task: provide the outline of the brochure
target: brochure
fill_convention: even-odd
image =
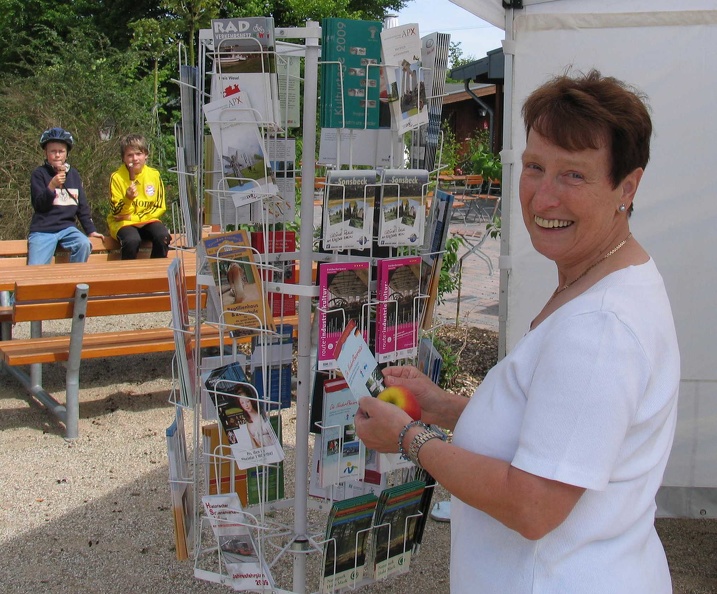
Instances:
[[[241,503],[236,493],[222,495],[207,495],[202,498],[204,509],[218,543],[221,556],[234,589],[256,591],[263,587],[272,588],[274,584],[273,578],[265,561],[263,561],[252,536],[252,526],[250,517],[243,513]]]
[[[276,187],[277,192],[264,196],[261,200],[251,203],[251,221],[263,226],[270,224],[293,222],[296,216],[296,180],[295,176],[296,164],[296,139],[266,137],[265,142],[273,183]]]
[[[421,43],[418,24],[412,23],[384,29],[381,33],[382,53],[385,66],[388,89],[388,100],[395,128],[399,136],[428,122],[427,100],[421,60]]]
[[[348,480],[358,480],[363,478],[365,449],[363,443],[358,440],[354,425],[354,415],[358,409],[358,403],[344,379],[337,379],[324,382],[323,418],[321,438],[321,449],[320,484],[322,488]]]
[[[193,330],[190,330],[188,297],[183,266],[181,258],[175,258],[168,267],[169,290],[172,314],[172,323],[175,345],[175,362],[179,379],[179,397],[177,404],[186,407],[193,407],[195,400],[196,378],[196,367],[195,352],[193,342]]]
[[[277,501],[284,499],[284,470],[283,461],[278,463],[266,466],[258,466],[247,470],[247,495],[249,505],[256,505],[263,504],[270,501]],[[273,416],[268,419],[279,438],[279,442],[281,445],[280,416]]]
[[[247,505],[247,471],[238,469],[231,454],[230,445],[225,433],[216,422],[202,426],[205,480],[205,492],[211,495],[234,493],[238,495],[243,505]]]
[[[227,97],[204,104],[203,111],[210,130],[217,155],[221,158],[221,178],[216,192],[231,198],[237,208],[261,199],[276,195],[278,190],[270,168],[263,137],[258,126],[249,95],[237,89],[237,92]]]
[[[287,324],[280,324],[277,328],[277,334],[264,334],[252,337],[252,352],[251,359],[252,381],[262,402],[262,407],[266,410],[272,410],[291,407],[291,376],[293,357],[293,325]],[[265,393],[264,386],[265,382],[268,387],[268,397]]]
[[[440,374],[443,361],[442,356],[435,346],[432,339],[425,337],[420,340],[418,351],[418,357],[417,368],[431,379],[435,384],[439,385],[440,381]]]
[[[437,298],[438,285],[442,263],[442,255],[447,239],[454,195],[437,188],[431,207],[422,250],[421,283],[421,295],[427,296],[426,304],[422,311],[421,329],[428,330],[432,326],[433,314]]]
[[[343,164],[350,162],[355,166],[384,167],[388,168],[395,167],[402,161],[404,146],[390,128],[372,129],[342,129],[322,128],[319,145],[319,162],[339,168]]]
[[[380,363],[415,357],[417,353],[419,320],[422,303],[419,298],[420,288],[421,256],[414,256],[379,260],[377,265],[376,356]]]
[[[450,49],[450,34],[435,32],[422,37],[421,61],[425,75],[425,86],[427,90],[428,124],[412,131],[411,153],[410,158],[411,167],[433,171],[435,166],[435,159],[441,136],[441,116],[445,93],[446,79]]]
[[[369,262],[337,262],[320,264],[318,272],[319,280],[318,327],[318,370],[325,370],[336,368],[335,355],[338,341],[347,324],[351,321],[359,324],[367,314],[365,309],[369,299]]]
[[[277,41],[277,66],[278,92],[280,112],[280,118],[279,122],[282,128],[295,128],[301,126],[300,112],[301,104],[301,68],[304,46],[281,41]]]
[[[376,471],[367,469],[369,456],[377,456],[376,451],[365,450],[365,461],[364,465],[365,470],[363,479],[342,481],[324,488],[320,487],[321,451],[321,435],[316,435],[314,444],[309,479],[309,496],[327,500],[340,501],[361,495],[372,493],[378,496],[382,490],[387,487],[388,479],[388,474],[382,474]]]
[[[405,573],[409,571],[416,530],[421,514],[419,510],[426,484],[422,481],[413,481],[388,488],[381,493],[375,512],[373,537],[374,565],[374,579],[379,580],[384,579],[390,576]]]
[[[253,246],[266,266],[262,271],[262,277],[267,281],[290,284],[296,284],[298,280],[296,261],[292,259],[279,261],[271,260],[262,254],[268,253],[270,254],[295,253],[297,248],[296,235],[295,231],[285,231],[270,231],[266,233],[259,231],[251,232],[251,241]],[[268,292],[268,299],[273,316],[278,317],[296,315],[296,296],[288,293]]]
[[[419,246],[423,243],[426,206],[426,197],[429,178],[428,170],[414,169],[385,169],[381,178],[381,192],[378,246]]]
[[[212,371],[206,381],[206,387],[215,404],[221,425],[225,432],[233,455],[239,469],[245,469],[278,462],[285,458],[277,436],[265,414],[260,410],[256,389],[249,383],[241,366],[236,363],[231,363]]]
[[[175,406],[176,414],[175,419],[166,430],[166,437],[169,465],[169,477],[174,527],[176,554],[178,560],[186,560],[193,548],[194,528],[194,499],[187,453],[186,436],[182,408]]]
[[[212,100],[230,96],[239,89],[248,95],[255,121],[265,126],[277,126],[280,120],[274,29],[273,17],[240,17],[225,19],[213,19],[211,24],[215,59],[211,93]]]
[[[338,341],[336,359],[337,365],[349,387],[351,392],[358,402],[361,397],[368,396],[376,397],[385,388],[382,373],[377,362],[363,336],[353,320],[349,323]]]
[[[381,50],[382,22],[340,18],[324,18],[322,22],[322,53],[321,88],[326,90],[321,93],[320,127],[325,128],[346,128],[371,129],[379,127],[379,86]]]
[[[348,587],[354,588],[364,577],[366,558],[367,539],[378,499],[372,493],[333,503],[329,516],[324,547],[324,570],[319,592],[325,593],[338,591]]]
[[[327,173],[324,191],[323,248],[329,250],[360,249],[370,247],[373,233],[374,205],[377,187],[375,170],[334,170]]]
[[[269,308],[261,277],[254,260],[255,251],[251,248],[248,232],[244,230],[214,235],[204,238],[198,247],[199,269],[197,276],[197,283],[207,285],[208,289],[207,317],[209,321],[222,322],[237,333],[250,332],[254,329],[274,329],[274,321]]]

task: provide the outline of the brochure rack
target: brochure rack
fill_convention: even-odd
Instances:
[[[309,459],[312,387],[336,376],[330,364],[319,374],[312,342],[312,310],[342,327],[353,317],[368,336],[376,332],[377,316],[409,323],[411,349],[400,344],[397,323],[387,328],[383,362],[399,359],[417,360],[422,324],[437,278],[436,253],[431,251],[440,216],[435,199],[418,237],[409,244],[378,245],[374,213],[384,189],[391,187],[406,221],[426,211],[435,182],[422,182],[410,208],[398,182],[375,179],[363,188],[360,208],[342,189],[341,209],[369,224],[369,242],[349,248],[343,239],[333,248],[314,251],[314,205],[316,137],[321,27],[310,21],[304,28],[274,28],[275,38],[304,40],[301,46],[250,35],[239,43],[236,35],[218,39],[217,29],[200,31],[199,67],[189,67],[181,51],[179,63],[183,118],[175,133],[181,212],[186,237],[184,249],[197,251],[198,280],[206,300],[197,299],[197,311],[186,312],[181,265],[177,265],[173,313],[177,350],[173,397],[178,416],[172,434],[189,438],[172,441],[173,473],[169,479],[176,491],[181,525],[175,536],[194,560],[195,577],[246,592],[335,592],[352,589],[407,571],[408,563],[389,563],[397,554],[408,560],[418,549],[433,480],[395,454],[347,464],[357,443],[351,423],[339,425],[314,420],[314,428],[339,435],[333,446],[316,435],[315,454],[338,444],[337,467],[323,476],[324,488],[309,484],[316,464]],[[348,473],[384,475],[373,487],[365,480],[361,487],[372,515],[370,491],[384,492],[387,466],[396,486],[418,478],[425,482],[411,494],[419,508],[397,520],[380,521],[369,514],[364,526],[349,521],[339,528],[337,517],[351,516],[359,482],[345,479]],[[367,297],[359,303],[348,296],[348,285],[335,287],[334,301],[317,304],[321,289],[312,278],[315,264],[322,265],[365,262],[361,278]],[[298,98],[299,82],[303,85],[301,200],[296,249],[286,249],[286,226],[293,224],[296,147],[288,131],[299,124],[292,95]],[[251,98],[244,82],[223,78],[227,64],[256,63],[261,99]],[[378,279],[379,260],[400,257],[416,269],[413,280],[391,283],[391,269]],[[296,389],[296,443],[292,452],[281,433],[288,421],[281,395]],[[357,139],[351,134],[336,133],[335,172],[344,163],[353,164]],[[222,31],[240,31],[248,21],[252,32],[274,24],[266,17],[224,20]],[[221,346],[214,354],[199,348],[201,327],[216,329]],[[336,182],[328,180],[321,195],[325,205]],[[293,457],[293,476],[284,473],[285,456]],[[295,365],[296,384],[283,372]],[[298,279],[286,280],[298,261]],[[303,79],[299,81],[297,59],[303,59]],[[377,295],[378,283],[385,283],[386,296]],[[395,167],[395,152],[383,166]],[[217,79],[230,90],[218,91]],[[254,434],[249,425],[263,429]]]

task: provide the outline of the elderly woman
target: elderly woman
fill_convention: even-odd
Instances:
[[[522,108],[528,142],[522,157],[520,196],[523,218],[535,249],[557,264],[557,286],[519,343],[487,376],[471,399],[448,394],[410,366],[385,369],[386,385],[404,385],[415,393],[422,407],[422,422],[413,422],[401,409],[376,399],[362,398],[355,422],[358,434],[368,447],[385,452],[401,451],[436,478],[452,495],[451,593],[621,592],[653,594],[672,592],[666,557],[654,527],[655,495],[663,476],[674,435],[680,367],[679,354],[671,310],[662,279],[652,259],[629,230],[629,215],[648,159],[652,124],[642,96],[621,82],[593,71],[579,77],[559,76],[532,92]],[[453,429],[453,443],[442,440],[442,435],[422,423]]]

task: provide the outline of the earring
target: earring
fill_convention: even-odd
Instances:
[[[621,204],[618,209],[619,212],[624,212],[628,209],[627,208],[625,204]]]

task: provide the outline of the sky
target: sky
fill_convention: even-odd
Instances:
[[[460,42],[464,58],[472,57],[477,60],[485,57],[488,51],[501,47],[501,41],[504,37],[504,32],[473,15],[469,12],[447,0],[410,0],[405,8],[398,13],[398,24],[418,23],[420,36],[435,32],[448,33],[451,37],[451,43]]]

